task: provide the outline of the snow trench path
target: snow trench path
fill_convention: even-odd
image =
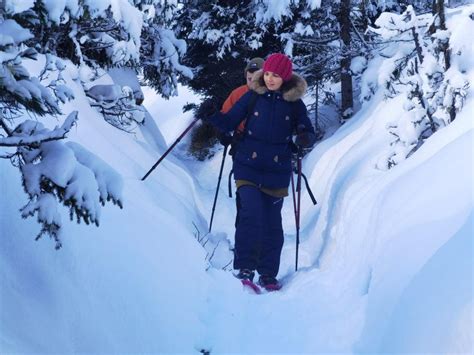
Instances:
[[[316,150],[308,156],[305,166],[312,171],[311,181],[327,181],[326,189],[319,187],[314,188],[319,204],[315,209],[307,197],[301,207],[307,211],[301,227],[300,270],[294,273],[295,244],[294,235],[294,218],[291,196],[285,200],[283,212],[285,240],[279,277],[285,283],[282,291],[257,295],[247,293],[229,271],[214,267],[208,269],[210,280],[199,319],[203,322],[202,335],[196,343],[196,350],[204,349],[213,354],[238,353],[356,353],[377,352],[387,344],[387,332],[396,316],[393,312],[405,312],[397,305],[406,287],[417,278],[423,265],[435,257],[436,252],[470,220],[473,203],[472,198],[464,193],[472,183],[472,171],[461,161],[451,161],[448,176],[445,167],[450,156],[458,155],[472,138],[473,130],[468,120],[455,122],[435,137],[404,165],[388,173],[374,169],[378,154],[389,141],[387,137],[379,133],[377,140],[372,137],[383,129],[390,116],[379,116],[377,120],[366,120],[365,114],[377,115],[378,110],[390,111],[387,103],[367,107],[345,132],[341,133],[334,144],[337,149],[326,149],[323,159],[312,162],[313,154],[320,154]],[[225,197],[227,187],[222,187],[214,233],[224,239],[233,235],[235,202]],[[453,305],[452,322],[468,318],[469,304]],[[396,336],[385,349],[388,353],[407,334],[397,330]],[[205,174],[209,178],[222,158],[218,153],[210,163],[212,169],[207,168]],[[212,206],[213,184],[212,193],[197,195],[205,197],[200,206]],[[449,193],[432,194],[447,188],[445,182],[456,180],[458,185],[449,186]],[[450,328],[450,323],[442,324],[436,321],[438,334]],[[430,338],[425,338],[424,343],[416,344],[419,349],[430,349]],[[453,204],[458,207],[452,214],[446,214],[444,206]],[[427,325],[437,313],[432,310],[422,321]],[[416,307],[417,302],[423,305],[424,301],[412,296],[410,307]],[[456,336],[451,336],[443,345],[448,349],[452,346],[468,346],[448,343]],[[200,185],[207,180],[194,171]],[[423,210],[430,205],[430,214],[415,212]],[[460,290],[468,300],[470,291]],[[392,101],[393,113],[399,103]],[[331,161],[331,169],[321,167]],[[468,280],[473,274],[466,273],[463,277]],[[422,184],[429,177],[430,185]]]
[[[229,263],[232,257],[231,251],[220,250],[214,256],[217,260],[210,260],[210,267],[207,273],[210,277],[205,301],[199,317],[203,324],[202,337],[196,341],[196,350],[206,350],[213,354],[238,353],[312,353],[331,352],[350,353],[351,346],[358,334],[353,332],[359,323],[364,304],[363,298],[358,299],[355,310],[353,295],[348,289],[342,292],[333,283],[329,276],[319,269],[307,265],[302,267],[295,274],[295,226],[292,197],[285,199],[283,213],[285,239],[279,276],[285,286],[280,291],[256,295],[248,292],[232,274]],[[212,251],[213,241],[226,239],[228,243],[222,244],[229,248],[233,242],[235,201],[227,197],[227,184],[222,184],[214,219],[213,233],[209,234],[208,253]],[[203,192],[198,194],[203,200],[198,204],[209,208],[200,212],[206,216],[211,210],[217,173],[222,156],[219,152],[209,163],[211,167],[201,168],[197,165],[190,167],[192,175]],[[309,239],[312,230],[301,227],[301,241]],[[224,171],[224,178],[230,167],[228,161]],[[301,254],[304,260],[306,253],[302,249]],[[316,214],[319,207],[311,207]],[[302,264],[307,264],[309,257]],[[225,271],[221,268],[226,265]]]

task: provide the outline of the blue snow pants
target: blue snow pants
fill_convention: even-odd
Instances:
[[[257,270],[260,275],[264,275],[276,277],[279,269],[281,252],[284,240],[283,233],[281,211],[283,204],[283,198],[279,198],[273,197],[262,192],[256,187],[249,185],[244,185],[239,188],[237,192],[238,196],[238,216],[236,222],[236,226],[234,256],[234,269],[242,269]]]

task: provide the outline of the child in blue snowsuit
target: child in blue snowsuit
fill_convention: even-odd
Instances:
[[[283,244],[283,234],[281,212],[284,197],[288,196],[288,188],[292,172],[292,135],[297,134],[295,144],[306,148],[314,144],[315,138],[314,130],[308,117],[305,105],[301,99],[307,88],[305,80],[293,72],[291,60],[283,54],[278,53],[270,55],[265,62],[262,70],[256,72],[250,86],[251,90],[241,97],[227,114],[217,113],[208,119],[223,134],[234,130],[246,118],[245,130],[234,154],[233,165],[234,178],[236,182],[239,211],[236,223],[234,258],[234,269],[239,270],[238,278],[253,281],[255,270],[260,274],[259,284],[268,289],[278,289],[280,285],[276,278],[279,269],[281,252]],[[253,99],[253,110],[248,113],[248,107]],[[252,99],[253,94],[258,97]]]

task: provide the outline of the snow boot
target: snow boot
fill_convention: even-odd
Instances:
[[[248,269],[241,269],[237,275],[234,276],[239,279],[244,287],[248,289],[252,292],[256,294],[260,294],[261,292],[260,288],[254,282],[253,284],[253,280],[255,273],[255,272]]]
[[[258,284],[262,287],[267,291],[271,292],[272,291],[277,291],[281,289],[282,287],[281,283],[274,277],[265,275],[261,275],[259,278]]]
[[[255,273],[254,271],[247,269],[240,269],[238,274],[236,276],[238,279],[243,280],[248,280],[251,282],[253,282],[254,277]]]

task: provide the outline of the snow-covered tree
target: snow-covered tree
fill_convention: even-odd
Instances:
[[[80,222],[99,224],[100,204],[110,201],[121,206],[121,178],[106,164],[77,144],[62,141],[77,121],[78,112],[71,112],[61,125],[51,129],[45,127],[41,121],[31,119],[35,117],[60,116],[60,104],[73,99],[73,93],[66,85],[62,73],[66,66],[65,62],[51,54],[45,55],[45,65],[38,77],[32,76],[26,68],[23,61],[38,58],[37,50],[27,45],[34,37],[31,31],[21,26],[14,18],[30,7],[10,1],[5,8],[0,9],[0,138],[1,158],[8,159],[20,169],[23,186],[28,197],[28,203],[21,209],[22,217],[36,216],[38,221],[43,226],[37,238],[45,234],[53,238],[58,249],[61,245],[61,219],[59,208],[61,204],[69,208],[71,219],[75,217]]]
[[[144,23],[143,25],[140,52],[140,66],[146,83],[166,98],[177,95],[177,86],[180,78],[187,79],[192,79],[193,75],[191,69],[181,63],[187,51],[187,45],[185,40],[179,38],[178,32],[179,30],[177,20],[179,9],[179,5],[177,0],[170,1],[158,0],[134,0],[135,6],[143,12],[144,16]]]
[[[221,0],[204,1],[186,0],[184,4],[179,20],[182,36],[188,39],[188,54],[185,59],[185,64],[193,68],[194,78],[185,83],[206,98],[214,100],[217,106],[221,105],[232,90],[245,83],[243,70],[247,61],[253,57],[265,57],[274,52],[284,52],[295,59],[298,51],[293,34],[296,30],[302,36],[313,34],[313,30],[307,22],[311,12],[319,6],[320,1],[266,1],[248,0],[240,2],[238,7],[233,1]],[[206,128],[197,127],[206,131],[194,136],[213,139]]]
[[[177,81],[178,76],[192,76],[191,70],[179,63],[187,49],[185,42],[177,38],[173,28],[176,9],[178,5],[177,1],[161,0],[117,0],[83,1],[79,0],[57,1],[37,0],[32,7],[15,15],[15,19],[35,35],[31,42],[40,53],[53,54],[61,58],[67,58],[77,65],[86,66],[95,70],[95,77],[102,75],[104,69],[120,66],[133,67],[138,74],[143,73],[145,81],[165,97],[176,95]]]
[[[93,1],[82,1],[78,0],[64,1],[55,1],[37,0],[32,7],[27,10],[15,14],[15,19],[22,25],[33,33],[35,37],[31,41],[39,52],[53,54],[62,58],[66,58],[77,64],[85,64],[93,68],[136,63],[139,59],[140,38],[143,20],[141,12],[129,2],[124,0],[116,1],[107,0]],[[13,0],[7,0],[13,3]]]
[[[212,98],[222,103],[232,90],[245,82],[243,72],[247,60],[256,56],[265,56],[273,50],[278,50],[274,45],[277,41],[268,39],[263,40],[264,32],[256,27],[252,0],[241,1],[237,7],[233,1],[221,0],[202,1],[194,0],[185,0],[178,19],[180,30],[180,36],[187,38],[188,52],[184,60],[185,64],[193,69],[194,77],[186,82],[194,91],[205,97]]]
[[[413,8],[409,6],[403,14],[383,13],[376,22],[377,28],[370,29],[380,37],[382,45],[379,53],[380,60],[375,59],[372,65],[378,65],[378,80],[374,76],[374,71],[370,70],[366,75],[365,88],[361,92],[370,97],[369,91],[373,91],[377,80],[385,89],[387,97],[391,97],[401,94],[405,95],[406,99],[404,105],[405,114],[396,121],[388,125],[389,132],[395,137],[391,147],[377,165],[381,168],[390,168],[408,157],[422,145],[425,140],[441,127],[451,122],[464,103],[467,94],[468,82],[463,76],[461,68],[454,68],[448,67],[450,60],[445,57],[450,54],[448,41],[450,32],[439,27],[439,12],[417,16]]]
[[[193,69],[193,77],[183,82],[207,100],[212,100],[216,107],[220,107],[233,89],[245,83],[244,70],[247,61],[253,57],[263,57],[274,51],[281,51],[280,41],[264,33],[255,23],[253,2],[247,0],[239,3],[239,6],[235,6],[235,2],[224,0],[201,1],[195,0],[185,0],[178,20],[180,31],[180,36],[187,39],[188,51],[183,63]],[[209,148],[217,142],[214,130],[204,124],[194,127],[190,152],[200,159],[206,158],[210,152]],[[203,111],[194,107],[197,118]]]

